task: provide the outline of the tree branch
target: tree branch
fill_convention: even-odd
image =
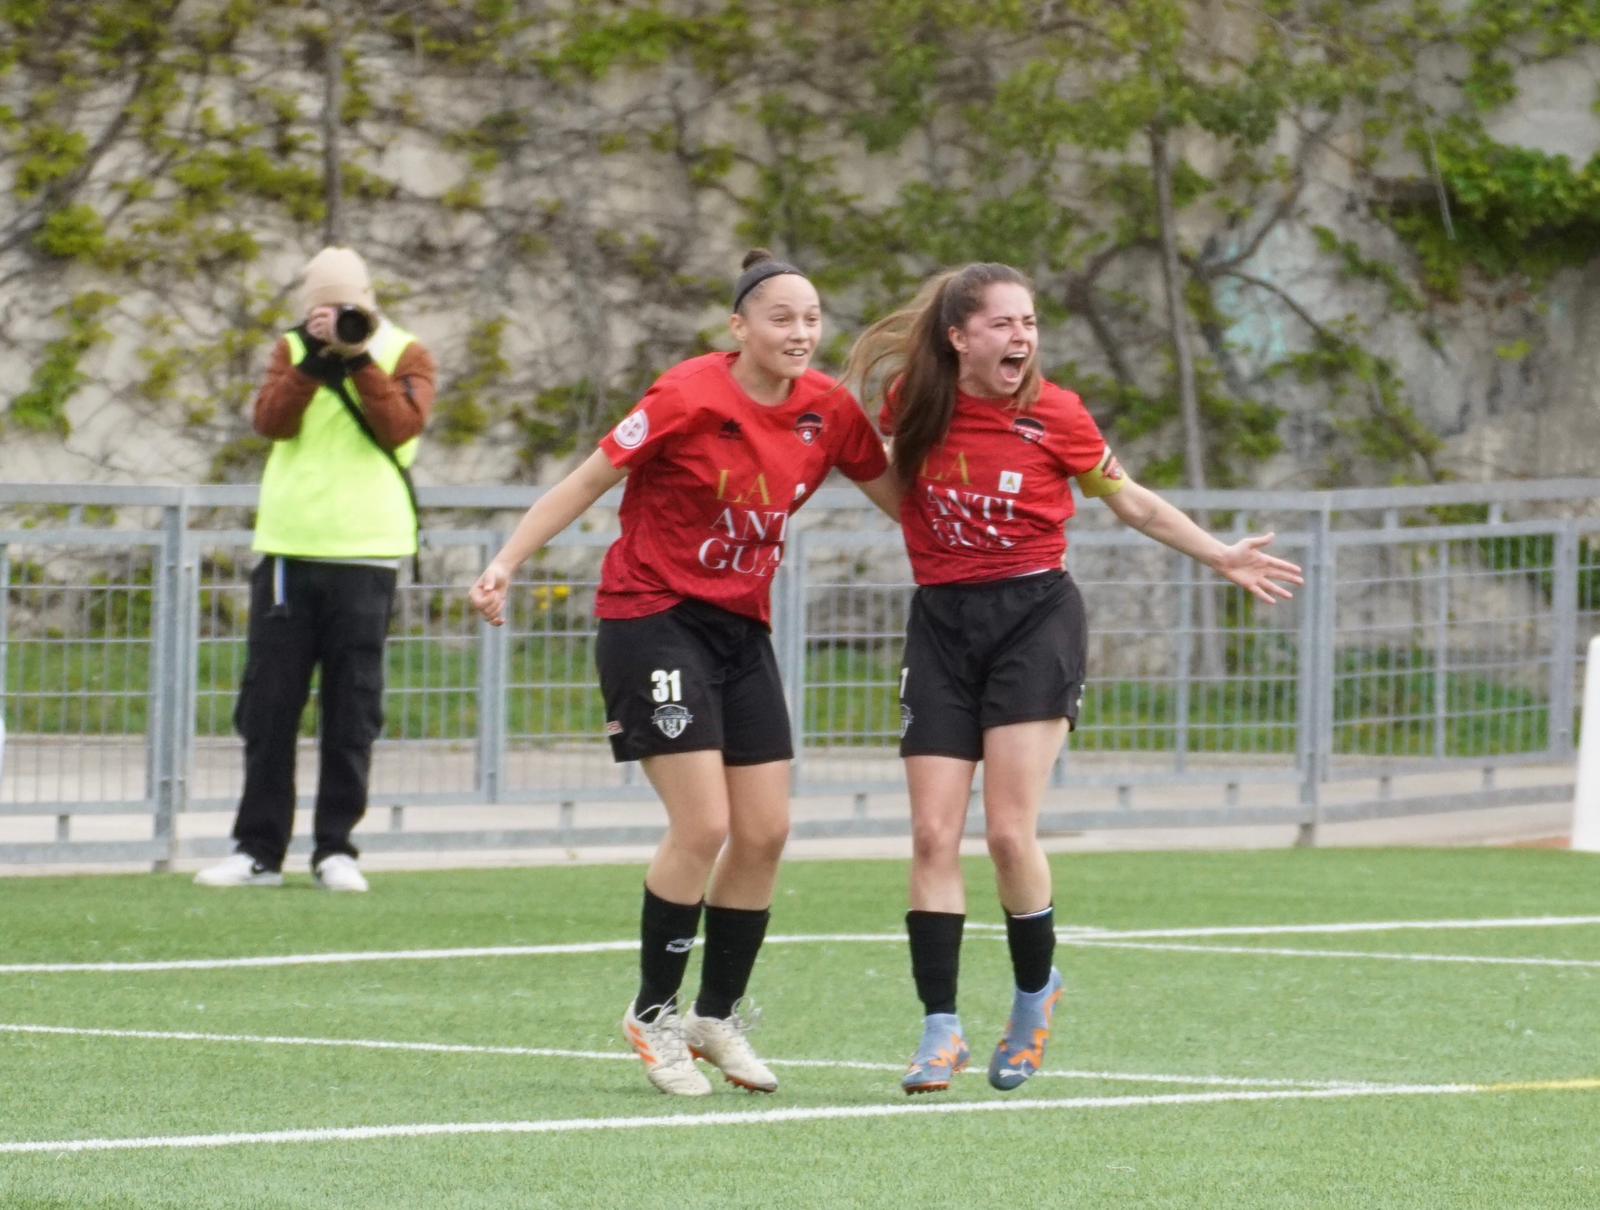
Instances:
[[[1321,339],[1333,342],[1340,342],[1344,339],[1316,319],[1290,295],[1280,287],[1264,279],[1238,269],[1230,269],[1217,272],[1211,275],[1230,277],[1256,287],[1274,295]]]
[[[1279,223],[1288,218],[1304,187],[1307,165],[1312,147],[1322,143],[1333,122],[1331,115],[1309,132],[1298,150],[1290,186],[1280,198],[1267,218],[1238,252],[1220,261],[1202,261],[1198,267],[1202,274],[1208,276],[1227,271],[1250,260],[1260,248],[1266,237]]]

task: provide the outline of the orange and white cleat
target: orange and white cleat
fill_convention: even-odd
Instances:
[[[649,1082],[663,1093],[682,1096],[703,1096],[712,1093],[712,1084],[697,1067],[684,1039],[683,1020],[678,1015],[674,1004],[670,1003],[645,1010],[653,1019],[641,1020],[631,1001],[622,1022],[625,1037],[644,1063]]]
[[[691,1008],[684,1018],[684,1036],[691,1055],[715,1065],[730,1083],[752,1092],[771,1093],[777,1090],[778,1081],[772,1072],[756,1055],[747,1038],[759,1015],[742,1001],[727,1018],[701,1017]]]

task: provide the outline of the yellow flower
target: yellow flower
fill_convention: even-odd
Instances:
[[[539,612],[548,612],[553,603],[567,600],[571,594],[570,586],[562,585],[540,585],[533,588],[532,595]]]

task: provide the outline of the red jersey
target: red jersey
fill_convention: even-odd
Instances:
[[[888,469],[882,443],[855,397],[824,374],[811,370],[793,384],[788,400],[771,407],[752,400],[731,374],[735,353],[713,353],[685,361],[664,374],[599,444],[615,467],[629,470],[620,511],[622,534],[606,553],[595,607],[598,617],[616,619],[649,616],[691,598],[770,624],[770,582],[781,562],[789,518],[819,486],[835,464],[854,481],[872,480]]]
[[[992,581],[1060,568],[1066,549],[1065,521],[1076,511],[1069,479],[1096,469],[1107,457],[1107,447],[1098,427],[1076,394],[1044,381],[1036,404],[1024,412],[1007,400],[989,400],[958,393],[950,430],[942,444],[930,451],[901,507],[901,524],[916,584],[927,585]],[[894,404],[892,398],[880,415],[880,428],[892,436]]]

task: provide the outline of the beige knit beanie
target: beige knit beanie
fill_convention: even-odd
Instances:
[[[373,313],[378,309],[368,270],[362,258],[352,249],[341,247],[326,247],[308,262],[304,271],[303,296],[306,313],[321,305],[354,305]]]

